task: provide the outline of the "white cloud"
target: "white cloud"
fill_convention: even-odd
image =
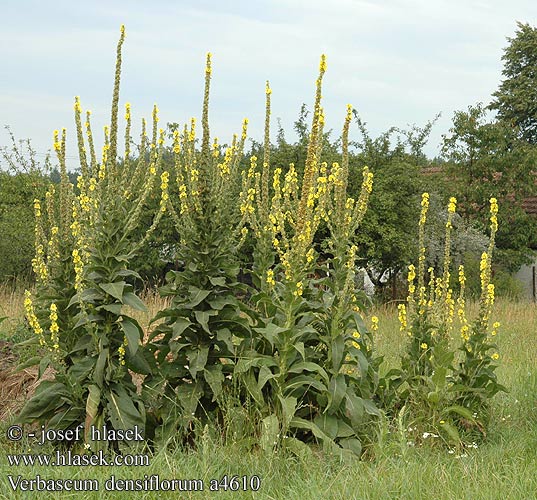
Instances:
[[[209,1],[95,2],[84,4],[59,0],[56,12],[38,2],[18,2],[19,7],[6,10],[10,21],[0,35],[0,52],[6,71],[0,84],[2,123],[11,124],[19,137],[31,136],[38,150],[49,148],[51,131],[66,122],[72,123],[72,96],[80,94],[83,105],[94,109],[96,131],[108,120],[118,28],[124,22],[127,30],[123,61],[122,102],[131,101],[136,119],[150,115],[152,103],[158,102],[162,121],[182,122],[200,114],[205,52],[213,52],[213,76],[211,100],[211,129],[224,141],[239,128],[242,118],[248,115],[254,137],[262,137],[265,80],[269,79],[273,90],[273,117],[281,117],[284,128],[289,134],[302,102],[312,103],[319,56],[324,51],[329,59],[323,92],[328,126],[339,131],[347,102],[354,104],[375,135],[393,125],[402,127],[409,123],[423,124],[441,110],[444,114],[434,130],[428,154],[436,154],[440,135],[448,130],[453,111],[488,99],[501,80],[501,55],[507,36],[513,36],[517,20],[537,23],[533,1],[395,0],[373,1],[275,0],[224,2]]]

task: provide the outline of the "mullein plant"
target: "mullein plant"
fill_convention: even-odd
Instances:
[[[243,174],[243,186],[241,194],[241,212],[245,214],[254,239],[254,283],[258,283],[258,291],[250,298],[259,320],[251,349],[244,351],[233,372],[244,385],[263,416],[261,424],[261,444],[267,451],[281,445],[298,452],[303,449],[303,440],[317,439],[325,449],[343,455],[360,455],[362,451],[361,433],[369,415],[378,415],[379,411],[373,402],[371,389],[375,386],[375,367],[367,361],[373,346],[359,312],[354,283],[354,265],[356,249],[351,240],[365,212],[372,185],[372,175],[366,167],[361,194],[357,201],[347,197],[349,112],[345,121],[342,166],[335,164],[330,167],[321,161],[324,118],[321,102],[322,81],[326,68],[326,58],[322,55],[316,87],[313,117],[303,177],[299,180],[293,163],[283,178],[281,167],[271,171],[269,152],[270,99],[272,91],[267,83],[264,157],[261,172],[257,166],[257,158],[252,156],[250,168]],[[327,224],[332,233],[329,245],[332,254],[329,277],[319,280],[316,276],[318,252],[313,242],[321,223]],[[359,382],[368,379],[366,385]]]
[[[240,136],[234,135],[229,146],[223,148],[215,137],[211,143],[209,124],[209,97],[212,72],[211,53],[206,60],[204,93],[201,126],[202,130],[201,151],[196,148],[196,120],[192,119],[181,132],[177,130],[173,133],[174,185],[167,200],[167,213],[175,225],[179,238],[177,252],[184,264],[183,270],[168,272],[166,285],[160,288],[160,293],[171,300],[170,306],[157,314],[153,321],[161,320],[149,338],[148,348],[153,354],[153,371],[144,384],[144,397],[147,404],[151,437],[161,443],[179,436],[183,439],[191,439],[197,422],[218,419],[223,415],[221,401],[232,382],[231,375],[240,345],[251,340],[250,319],[247,307],[237,298],[245,293],[244,286],[238,282],[239,265],[238,252],[247,237],[246,216],[237,201],[240,197],[240,163],[247,134],[248,121],[244,119]]]
[[[498,226],[497,216],[498,210],[498,204],[496,198],[490,198],[490,239],[487,251],[483,252],[480,263],[480,272],[481,288],[480,305],[478,317],[472,322],[468,321],[465,311],[465,280],[464,267],[460,266],[459,273],[460,293],[457,310],[460,321],[460,335],[462,342],[460,349],[461,359],[457,366],[453,378],[457,404],[469,409],[472,413],[473,420],[462,419],[457,423],[466,429],[476,429],[485,434],[490,418],[490,400],[496,393],[508,390],[498,382],[495,372],[500,357],[495,339],[501,324],[491,318],[495,295],[494,285],[491,281],[491,263],[495,237]]]
[[[406,353],[402,359],[402,371],[393,370],[390,374],[392,387],[399,388],[398,400],[400,409],[429,430],[433,429],[445,438],[448,443],[461,444],[461,432],[473,428],[484,432],[486,424],[482,412],[491,397],[503,387],[497,383],[494,372],[498,355],[491,338],[496,334],[499,324],[494,322],[489,335],[489,325],[494,299],[494,286],[491,282],[491,262],[497,223],[496,215],[498,210],[496,199],[491,198],[491,233],[488,251],[483,254],[481,262],[481,301],[479,318],[471,325],[466,317],[464,265],[459,267],[458,276],[460,290],[457,299],[451,286],[451,234],[453,217],[456,211],[456,198],[450,198],[447,211],[446,232],[442,273],[435,277],[434,268],[427,269],[428,281],[425,280],[425,228],[429,203],[429,194],[425,192],[422,196],[419,226],[419,246],[418,269],[410,265],[408,271],[408,294],[406,302],[398,305],[400,330],[409,340]],[[453,334],[455,315],[460,323],[461,359],[456,361]],[[415,425],[416,430],[422,431],[421,426]]]
[[[41,421],[50,427],[68,429],[83,423],[85,427],[85,445],[94,450],[111,443],[91,441],[91,426],[131,430],[136,425],[143,431],[145,423],[145,411],[129,371],[148,373],[149,366],[139,346],[144,333],[137,321],[126,313],[125,306],[144,311],[145,306],[135,293],[130,281],[138,274],[129,268],[129,263],[146,240],[132,241],[132,233],[139,225],[141,215],[160,175],[161,181],[161,203],[150,227],[146,228],[147,239],[154,230],[167,207],[168,174],[161,169],[164,131],[157,129],[158,110],[154,107],[152,141],[148,140],[143,130],[141,152],[138,160],[134,161],[130,154],[130,105],[126,106],[126,145],[125,158],[121,163],[117,156],[119,91],[121,67],[121,53],[125,32],[122,26],[118,45],[110,127],[105,127],[105,137],[101,161],[97,161],[88,111],[83,127],[81,104],[77,96],[74,107],[80,163],[76,196],[66,179],[65,166],[65,130],[60,141],[56,132],[54,147],[58,154],[62,176],[57,207],[53,202],[53,191],[47,197],[47,211],[51,235],[45,256],[40,204],[36,201],[36,256],[34,263],[38,284],[37,292],[40,304],[48,302],[49,319],[41,323],[30,298],[26,297],[27,316],[41,343],[52,349],[56,360],[54,381],[42,381],[34,397],[27,402],[20,415],[21,422]],[[86,140],[89,147],[89,159],[86,150]],[[117,450],[118,442],[112,444]]]

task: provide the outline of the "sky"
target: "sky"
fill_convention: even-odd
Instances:
[[[213,53],[210,114],[211,134],[224,143],[240,130],[242,119],[249,118],[249,135],[259,141],[263,135],[266,79],[272,87],[272,138],[279,118],[289,141],[294,140],[293,126],[303,102],[312,107],[320,55],[327,54],[327,70],[322,88],[327,129],[334,129],[334,137],[339,136],[348,103],[353,105],[374,138],[391,127],[423,126],[441,112],[424,152],[431,158],[440,154],[442,135],[448,133],[454,113],[478,102],[489,103],[502,78],[502,56],[508,37],[514,36],[518,21],[537,25],[537,5],[534,0],[330,0],[288,0],[104,1],[78,2],[58,0],[53,3],[34,0],[3,0],[0,39],[0,126],[8,125],[17,139],[29,138],[40,159],[52,148],[54,129],[68,129],[67,157],[70,169],[78,166],[73,107],[74,97],[79,95],[83,109],[91,109],[94,134],[100,140],[104,124],[109,123],[117,39],[121,23],[126,26],[120,104],[131,103],[133,120],[138,124],[145,116],[149,121],[154,102],[160,109],[160,124],[175,122],[182,124],[201,115],[205,54]],[[9,145],[8,132],[0,129],[0,147]],[[360,139],[356,124],[351,129],[350,140]],[[140,133],[137,124],[132,132]]]

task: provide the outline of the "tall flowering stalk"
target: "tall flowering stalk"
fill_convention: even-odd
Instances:
[[[20,416],[21,421],[39,420],[54,428],[73,428],[84,423],[86,443],[94,449],[108,445],[101,442],[91,442],[90,426],[107,426],[114,429],[145,428],[145,414],[129,370],[137,371],[143,361],[139,347],[143,332],[136,320],[128,315],[125,306],[145,311],[143,302],[135,295],[132,280],[137,274],[128,266],[145,240],[135,241],[134,235],[153,189],[157,175],[161,174],[161,207],[146,230],[150,235],[165,211],[168,199],[168,172],[162,172],[163,132],[157,130],[158,114],[155,106],[153,117],[153,139],[150,145],[149,166],[145,162],[145,154],[141,160],[142,167],[129,157],[130,105],[126,110],[126,158],[122,163],[117,155],[119,87],[121,68],[121,50],[126,34],[122,25],[117,49],[116,72],[113,92],[111,125],[106,127],[101,162],[97,162],[90,122],[90,113],[86,113],[85,132],[82,123],[82,107],[79,97],[75,98],[74,108],[81,174],[77,180],[77,195],[68,180],[66,169],[66,131],[54,132],[54,146],[60,166],[61,183],[57,195],[52,187],[47,195],[47,230],[42,223],[43,211],[39,202],[35,201],[36,223],[36,257],[34,267],[38,275],[37,301],[41,312],[37,311],[28,293],[25,302],[28,318],[41,344],[47,346],[53,353],[40,364],[55,363],[55,381],[43,381],[35,396],[24,407]]]
[[[348,132],[352,108],[348,107],[343,132],[343,148],[342,163],[329,165],[321,160],[323,131],[325,120],[321,104],[322,81],[326,70],[326,59],[323,54],[319,66],[319,75],[316,81],[314,110],[303,174],[300,180],[292,163],[284,176],[280,167],[274,169],[271,176],[272,190],[269,184],[268,132],[270,121],[270,87],[266,87],[265,149],[262,171],[258,171],[258,159],[252,156],[250,167],[243,175],[241,209],[254,236],[254,273],[258,281],[258,290],[252,298],[259,322],[253,344],[235,367],[234,373],[242,382],[262,413],[262,442],[291,445],[296,437],[309,430],[319,437],[326,448],[338,453],[360,453],[366,423],[379,412],[372,400],[378,378],[377,367],[371,360],[372,345],[358,308],[354,278],[357,247],[353,244],[354,234],[365,213],[372,186],[372,175],[366,167],[363,172],[363,185],[357,201],[347,195],[348,171]],[[326,224],[332,234],[324,242],[332,256],[322,270],[318,265],[319,250],[314,240],[322,223]],[[351,433],[345,436],[330,431],[338,422]],[[330,271],[326,277],[319,279],[317,272],[326,272],[326,265]]]
[[[490,400],[497,392],[507,390],[497,380],[495,372],[498,366],[499,354],[495,338],[501,323],[491,321],[492,310],[495,298],[494,293],[494,285],[491,281],[491,266],[495,237],[498,227],[497,215],[498,211],[498,204],[496,198],[490,198],[490,237],[488,250],[482,254],[480,265],[481,293],[479,315],[473,323],[469,323],[464,314],[460,311],[461,321],[461,335],[463,343],[460,349],[462,353],[462,358],[455,373],[454,382],[459,389],[457,401],[460,405],[471,409],[474,414],[478,415],[483,426],[487,423],[490,417],[489,410]],[[463,305],[463,295],[465,279],[464,269],[460,269],[459,279],[461,286],[461,302],[459,306],[459,312]],[[479,428],[483,432],[484,427]]]
[[[503,387],[497,383],[494,373],[498,356],[495,345],[490,341],[496,335],[499,324],[495,322],[489,335],[489,321],[494,300],[494,285],[490,283],[491,271],[490,267],[497,224],[498,205],[495,199],[491,198],[491,233],[488,251],[483,254],[481,261],[481,300],[479,316],[474,323],[470,323],[466,315],[464,266],[459,266],[458,275],[460,290],[457,299],[450,285],[451,245],[451,235],[453,218],[456,211],[456,198],[450,198],[447,210],[446,232],[442,275],[435,277],[434,269],[429,268],[428,291],[424,279],[425,258],[424,229],[428,204],[428,195],[424,192],[419,225],[418,294],[416,303],[415,266],[409,266],[408,281],[408,295],[406,303],[399,305],[399,317],[401,328],[410,338],[406,354],[402,360],[402,371],[395,385],[407,382],[399,396],[412,408],[411,412],[419,414],[424,426],[440,431],[447,441],[460,441],[460,432],[475,429],[485,433],[487,418],[482,412],[488,405],[488,400]],[[451,346],[455,309],[458,317],[460,328],[459,342],[462,359],[455,365],[455,352]]]
[[[419,250],[417,276],[418,295],[416,304],[416,269],[414,265],[410,265],[408,269],[408,293],[406,303],[399,304],[399,318],[402,332],[406,333],[410,339],[407,354],[403,361],[404,367],[415,376],[427,376],[433,374],[435,367],[434,351],[437,345],[445,346],[450,337],[455,309],[455,302],[450,284],[451,246],[451,234],[453,217],[456,211],[456,199],[452,197],[449,201],[447,211],[447,220],[445,226],[445,234],[443,272],[439,277],[435,278],[434,269],[428,268],[429,279],[428,290],[425,284],[425,227],[429,205],[429,193],[423,193],[421,203],[421,209],[418,227],[418,240]]]
[[[209,101],[212,70],[211,53],[206,58],[204,94],[202,109],[202,138],[200,151],[196,146],[196,120],[192,119],[181,131],[173,131],[173,169],[168,176],[161,176],[162,199],[161,212],[170,215],[180,239],[174,246],[184,268],[167,274],[167,283],[159,291],[164,296],[169,297],[170,306],[153,318],[163,320],[151,333],[148,348],[155,354],[150,362],[154,366],[151,374],[147,377],[144,395],[149,403],[148,416],[155,425],[161,428],[162,440],[191,432],[194,419],[220,418],[222,413],[219,403],[224,391],[229,389],[232,381],[229,376],[242,344],[239,338],[251,339],[247,307],[237,298],[245,294],[244,286],[238,283],[239,263],[238,252],[248,233],[245,223],[253,197],[250,193],[247,199],[240,193],[241,185],[240,163],[247,134],[248,120],[243,120],[241,136],[234,135],[229,145],[223,149],[215,137],[211,144],[209,121]],[[151,391],[158,386],[159,392]]]

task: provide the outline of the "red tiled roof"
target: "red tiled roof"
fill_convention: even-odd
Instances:
[[[525,199],[522,203],[522,208],[529,214],[537,216],[537,196],[533,197],[530,197]]]
[[[532,215],[537,216],[537,196],[532,196],[524,199],[522,203],[522,207],[528,214]],[[440,165],[430,165],[422,168],[421,172],[425,175],[432,175],[441,174],[444,168]],[[535,176],[536,183],[537,185],[537,172],[534,172]],[[501,177],[501,173],[498,173],[497,179]]]

